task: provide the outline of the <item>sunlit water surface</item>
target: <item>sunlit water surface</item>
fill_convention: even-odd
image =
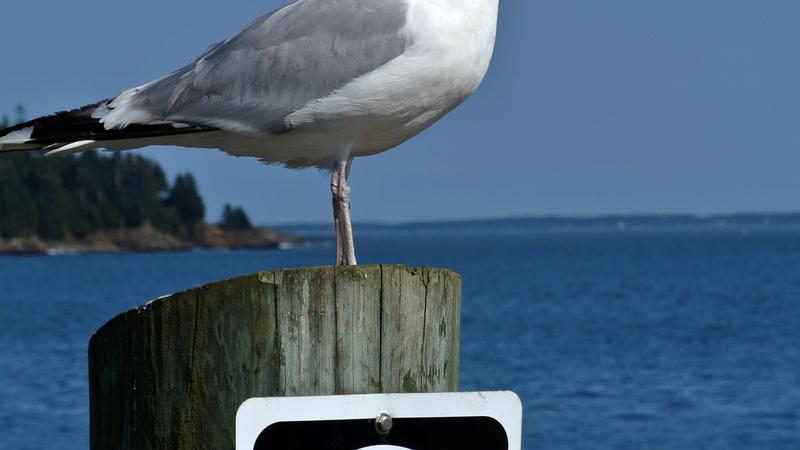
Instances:
[[[455,269],[463,275],[462,390],[513,389],[524,401],[525,449],[800,449],[800,231],[706,232],[543,233],[440,230],[436,232],[416,233],[390,230],[357,234],[360,262],[439,266]],[[0,257],[0,449],[49,449],[88,449],[87,342],[94,331],[117,313],[159,296],[223,278],[273,268],[325,265],[334,258],[329,241],[318,241],[307,247],[281,251],[206,252],[42,257]]]

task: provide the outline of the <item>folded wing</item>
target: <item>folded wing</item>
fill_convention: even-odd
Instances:
[[[233,37],[212,47],[193,63],[160,80],[125,92],[108,104],[108,108],[95,114],[107,128],[122,128],[134,123],[177,122],[249,134],[267,134],[285,132],[284,118],[311,101],[335,91],[354,79],[385,64],[403,53],[406,47],[406,40],[403,35],[408,7],[406,0],[300,0],[258,20]]]

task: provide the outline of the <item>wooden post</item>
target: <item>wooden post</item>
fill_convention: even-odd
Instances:
[[[221,282],[163,298],[115,317],[92,337],[89,347],[90,408],[90,447],[94,450],[168,450],[234,449],[235,412],[243,400],[254,397],[392,392],[442,392],[459,390],[460,278],[452,271],[383,265],[265,272]]]

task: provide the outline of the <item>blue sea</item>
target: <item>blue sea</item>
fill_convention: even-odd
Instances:
[[[357,234],[360,262],[449,267],[463,275],[462,390],[515,390],[524,402],[524,449],[783,449],[800,450],[800,230],[702,231],[600,231],[462,230],[414,231],[388,229]],[[234,251],[41,257],[0,257],[0,449],[88,449],[87,343],[93,332],[116,314],[155,297],[235,275],[275,268],[327,265],[334,259],[330,240],[314,240],[309,246],[279,251]]]

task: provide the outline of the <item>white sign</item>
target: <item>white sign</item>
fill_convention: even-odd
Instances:
[[[256,398],[245,401],[239,409],[236,419],[236,450],[494,450],[521,450],[522,405],[518,396],[511,392],[478,392],[474,393],[385,394],[341,396]]]

